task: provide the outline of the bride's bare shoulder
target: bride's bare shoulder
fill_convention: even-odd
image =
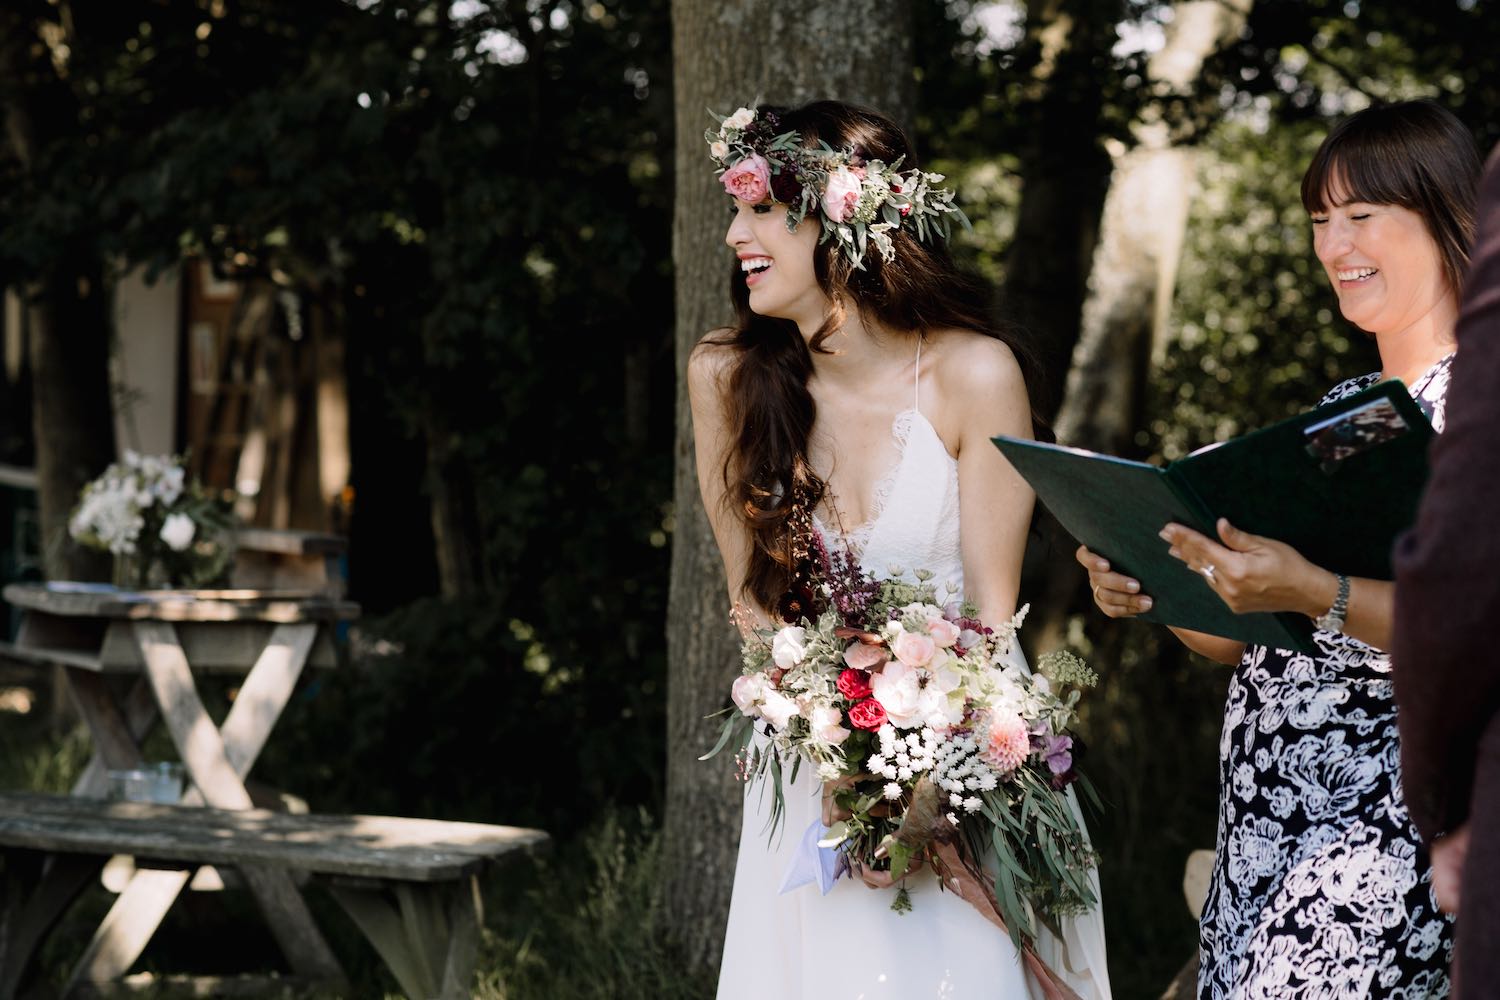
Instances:
[[[1026,390],[1023,372],[1014,351],[1002,340],[968,329],[943,329],[930,334],[935,349],[933,371],[942,398],[955,400],[992,397],[997,393],[1020,393],[1024,399]]]
[[[733,331],[728,329],[717,329],[707,332],[695,345],[688,358],[687,372],[690,388],[701,391],[719,391],[725,378],[731,370],[737,353],[732,343]]]

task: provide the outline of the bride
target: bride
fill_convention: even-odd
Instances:
[[[846,547],[874,575],[925,569],[978,607],[985,622],[1004,623],[1014,614],[1033,495],[989,441],[994,435],[1031,436],[1034,422],[1018,348],[987,319],[982,288],[956,271],[939,238],[951,213],[951,192],[933,187],[942,177],[914,173],[910,144],[897,126],[879,113],[824,100],[793,109],[741,109],[708,137],[730,199],[727,243],[736,255],[731,287],[738,324],[706,335],[690,358],[688,374],[700,487],[726,570],[732,602],[767,624],[783,609],[807,531],[818,531],[829,548]],[[1043,995],[1007,934],[925,871],[907,877],[911,912],[893,912],[886,873],[859,870],[822,895],[816,884],[784,889],[805,829],[831,817],[815,780],[806,769],[786,790],[785,827],[768,845],[770,794],[747,796],[718,998],[1020,998]],[[1110,997],[1098,908],[1037,940],[1039,956],[1085,999]],[[731,157],[726,138],[752,151]]]

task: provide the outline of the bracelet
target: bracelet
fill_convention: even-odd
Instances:
[[[1346,618],[1350,593],[1350,579],[1342,574],[1336,574],[1337,580],[1337,595],[1333,604],[1327,613],[1314,619],[1314,626],[1321,630],[1337,633],[1342,633]]]

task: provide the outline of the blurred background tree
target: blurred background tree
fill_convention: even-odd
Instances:
[[[558,867],[493,927],[492,956],[521,996],[701,995],[703,979],[670,956],[661,874],[694,862],[657,849],[655,819],[666,803],[667,640],[723,651],[722,618],[685,601],[669,623],[669,552],[696,498],[673,483],[684,456],[676,376],[682,340],[730,314],[713,260],[721,218],[682,218],[673,268],[675,172],[710,166],[676,151],[684,121],[702,122],[701,91],[674,80],[674,63],[715,50],[714,38],[664,0],[167,0],[102,4],[17,0],[0,10],[0,99],[8,126],[0,164],[0,284],[26,295],[31,346],[0,408],[0,460],[72,471],[42,478],[45,516],[54,533],[80,483],[110,457],[107,293],[127,267],[170,268],[191,250],[227,276],[316,301],[342,338],[352,410],[351,591],[365,607],[350,669],[310,685],[284,718],[257,774],[329,808],[536,823],[561,835]],[[1129,457],[1166,459],[1307,407],[1335,380],[1373,367],[1371,345],[1342,320],[1311,251],[1296,184],[1329,122],[1374,100],[1431,95],[1468,122],[1486,152],[1500,137],[1500,10],[1478,0],[1259,0],[1242,6],[1127,0],[915,0],[895,6],[911,48],[884,68],[894,92],[913,94],[910,120],[924,162],[952,176],[976,228],[956,241],[962,260],[996,284],[1002,314],[1032,330],[1045,375],[1040,401],[1071,440],[1104,442]],[[1028,561],[1027,591],[1048,636],[1089,655],[1105,679],[1087,706],[1088,764],[1110,807],[1096,822],[1117,996],[1152,997],[1171,979],[1196,942],[1179,883],[1187,851],[1213,844],[1218,729],[1225,675],[1146,627],[1107,622],[1092,613],[1066,539],[1043,527]],[[1149,142],[1160,154],[1187,154],[1182,237],[1153,248],[1152,275],[1171,264],[1174,281],[1109,300],[1108,197]],[[812,95],[816,80],[765,27],[775,19],[746,22],[734,37],[756,53],[743,93],[711,88],[717,102]],[[12,712],[0,713],[0,759],[34,762],[6,779],[56,782],[62,742]],[[1183,77],[1151,64],[1208,6],[1229,13]],[[572,919],[629,928],[589,969],[566,958]],[[1067,375],[1091,357],[1126,404],[1105,407]],[[725,787],[714,765],[679,762],[681,802],[692,802],[695,781]],[[700,912],[690,955],[710,967],[716,899]],[[619,908],[589,908],[584,897],[611,878]],[[696,534],[697,587],[716,572]],[[816,0],[799,16],[836,15],[845,7]]]

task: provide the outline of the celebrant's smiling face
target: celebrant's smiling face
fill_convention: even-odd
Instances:
[[[1342,316],[1370,334],[1397,333],[1411,328],[1454,294],[1445,277],[1441,256],[1422,215],[1400,205],[1343,201],[1336,190],[1325,194],[1326,210],[1312,213],[1314,249],[1336,291]]]
[[[787,206],[766,201],[754,204],[735,198],[730,201],[731,221],[724,240],[740,261],[740,278],[748,287],[750,308],[759,315],[792,320],[803,326],[818,327],[827,315],[830,303],[817,281],[814,260],[820,226],[815,219],[805,217],[792,233],[786,229]]]

